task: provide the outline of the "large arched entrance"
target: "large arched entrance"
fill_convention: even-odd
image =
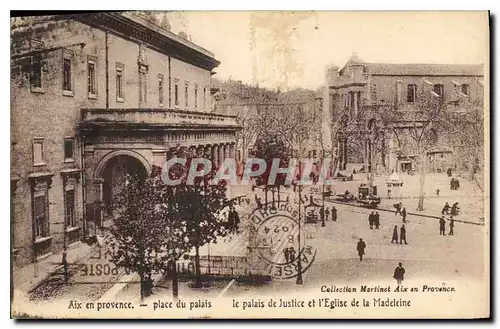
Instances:
[[[143,163],[135,157],[128,155],[118,155],[107,160],[102,169],[102,198],[104,209],[103,215],[108,218],[113,216],[113,211],[114,211],[117,198],[131,181],[133,179],[144,180],[147,178],[148,172]]]

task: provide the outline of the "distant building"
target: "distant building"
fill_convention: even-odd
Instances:
[[[348,142],[348,138],[352,138],[350,130],[367,131],[375,124],[380,123],[375,113],[381,109],[412,113],[419,97],[435,97],[448,106],[454,106],[458,108],[467,102],[483,98],[483,86],[484,70],[483,65],[416,64],[392,64],[364,62],[354,53],[347,63],[341,68],[332,65],[326,69],[323,99],[323,116],[328,119],[330,124],[324,127],[332,137],[332,144],[340,162],[339,169],[345,169],[347,162],[363,163],[368,153],[376,158],[374,169],[383,169],[387,172],[412,170],[411,154],[402,155],[395,152],[395,136],[387,129],[385,137],[385,146],[378,152],[370,152],[370,146],[359,143],[357,147]],[[436,171],[451,167],[453,147],[437,136],[436,148],[428,154],[428,169]],[[396,129],[407,129],[409,125],[403,120],[390,127]],[[356,127],[349,129],[346,122],[355,122]]]
[[[235,135],[239,127],[234,116],[209,113],[212,70],[220,64],[211,52],[148,21],[131,13],[98,13],[66,16],[50,16],[16,19],[11,22],[11,204],[12,250],[15,265],[22,265],[39,260],[62,249],[65,241],[67,245],[77,243],[85,237],[94,234],[94,228],[113,216],[112,201],[117,191],[126,183],[124,175],[131,172],[148,175],[154,165],[161,166],[171,156],[173,148],[182,147],[209,154],[217,163],[235,154]]]

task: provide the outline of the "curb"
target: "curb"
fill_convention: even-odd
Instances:
[[[58,271],[62,269],[64,265],[62,264],[52,268],[54,269],[43,276],[41,276],[37,281],[30,285],[27,291],[28,294],[32,293],[32,292],[43,284],[52,276]],[[88,253],[86,253],[80,257],[75,259],[73,263],[77,263],[83,260],[91,255],[93,251],[94,247],[92,245],[89,249]]]
[[[327,201],[331,203],[334,203],[359,208],[368,209],[370,208],[368,208],[353,204],[345,203],[338,201],[326,198],[325,197],[325,201]],[[428,215],[411,212],[407,212],[407,215],[411,215],[426,218],[439,219],[442,217],[436,216]],[[454,219],[455,222],[459,222],[463,223],[476,225],[480,226],[484,226],[484,223],[473,222],[464,220]],[[392,213],[394,213],[397,211],[387,209],[385,208],[374,208],[377,210],[384,211]]]

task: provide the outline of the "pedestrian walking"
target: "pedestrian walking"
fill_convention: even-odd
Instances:
[[[402,220],[403,223],[406,223],[406,218],[407,214],[406,209],[404,206],[401,212]]]
[[[394,243],[394,241],[397,245],[398,241],[398,232],[397,225],[395,225],[393,231],[393,233],[391,243]]]
[[[444,217],[445,216],[442,216],[439,221],[440,228],[439,226],[440,231],[440,235],[446,235],[445,232],[445,222],[446,224]]]
[[[401,203],[394,204],[394,206],[396,209],[395,215],[397,215],[401,213],[402,203],[400,202]]]
[[[360,238],[357,244],[357,249],[360,260],[361,262],[363,259],[364,251],[366,247],[366,245],[364,241]]]
[[[454,230],[453,232],[454,226],[454,220],[452,215],[450,218],[450,224],[449,222],[450,230],[448,234],[449,235],[454,235]]]
[[[402,263],[400,262],[398,267],[395,268],[393,278],[396,279],[398,285],[399,287],[404,279],[405,270],[402,266]]]
[[[337,211],[334,205],[332,208],[332,221],[337,221]]]
[[[372,210],[371,214],[369,214],[368,218],[370,229],[373,229],[374,224],[375,220],[374,219],[374,213]]]
[[[329,216],[330,212],[327,207],[325,210],[325,221],[328,221]]]
[[[400,244],[403,244],[403,239],[406,245],[407,244],[408,244],[406,240],[406,230],[404,225],[402,225],[400,231]]]
[[[379,229],[380,223],[380,216],[377,210],[375,213],[375,228],[378,229]]]
[[[436,195],[439,196],[440,190],[438,187],[436,190]]]

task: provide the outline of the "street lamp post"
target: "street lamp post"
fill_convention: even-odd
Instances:
[[[301,209],[302,197],[301,195],[302,185],[298,184],[299,194],[298,215],[298,225],[299,223],[298,230],[299,228],[298,235],[298,257],[297,262],[298,262],[297,266],[298,276],[297,274],[296,284],[301,285],[303,284],[302,271],[302,267],[300,254],[301,248]],[[299,167],[300,169],[300,165],[299,163]]]

